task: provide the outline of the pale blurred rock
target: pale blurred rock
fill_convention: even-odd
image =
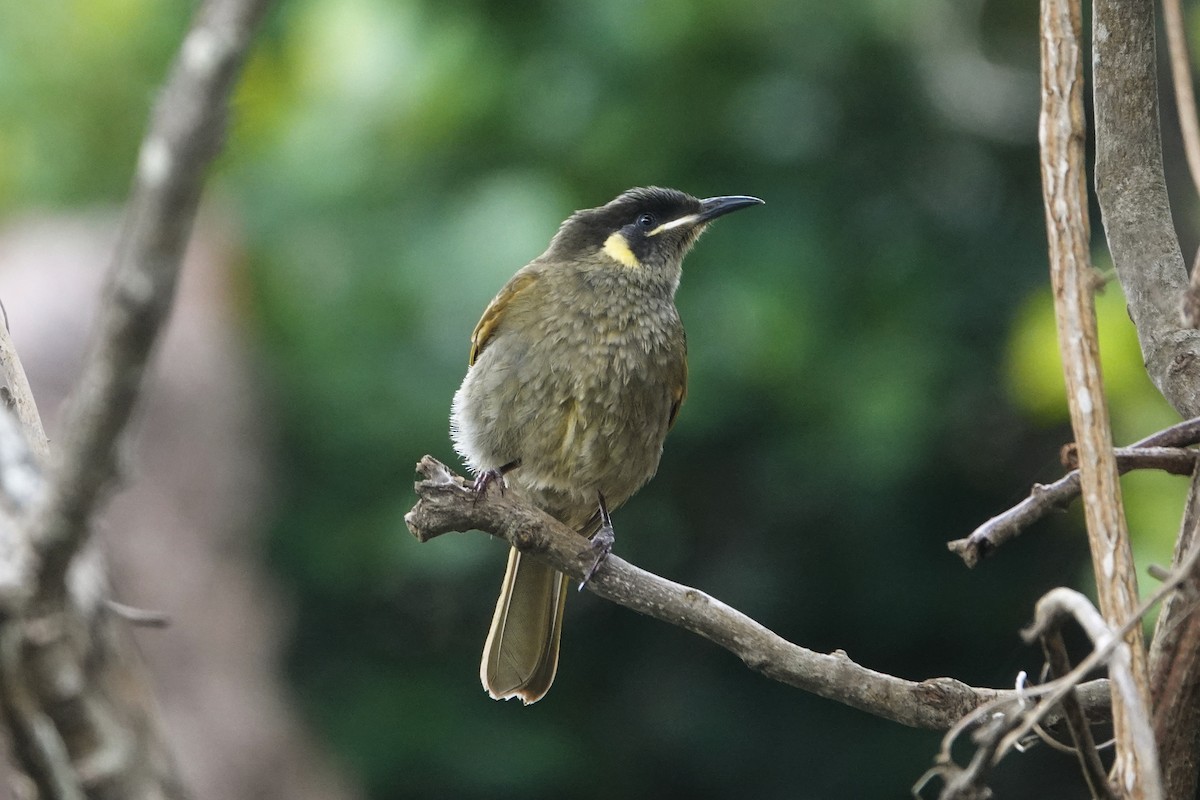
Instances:
[[[289,696],[281,678],[280,657],[288,626],[294,623],[260,563],[270,493],[268,449],[273,423],[260,397],[238,313],[241,258],[227,225],[202,214],[187,260],[167,334],[155,358],[144,405],[135,417],[134,435],[123,463],[126,476],[103,514],[98,534],[107,553],[115,601],[166,613],[172,621],[166,630],[140,629],[135,634],[150,669],[167,732],[186,782],[198,798],[337,800],[359,796],[289,708]],[[119,224],[115,213],[66,216],[29,216],[0,224],[0,292],[12,334],[53,445],[65,397],[78,373]]]

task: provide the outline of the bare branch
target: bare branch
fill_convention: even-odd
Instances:
[[[49,445],[25,372],[13,345],[7,323],[0,327],[0,405],[12,410],[25,432],[28,447],[37,461],[44,464],[49,458]]]
[[[1200,615],[1195,612],[1200,605],[1200,571],[1197,567],[1198,559],[1197,535],[1200,531],[1200,473],[1193,478],[1173,558],[1174,569],[1185,576],[1177,591],[1165,598],[1155,627],[1150,654],[1150,685],[1154,711],[1154,725],[1167,795],[1171,797],[1192,797],[1196,795],[1200,764]]]
[[[1163,0],[1164,26],[1167,34],[1172,80],[1174,85],[1177,110],[1189,172],[1198,195],[1200,195],[1200,127],[1197,120],[1197,111],[1190,62],[1188,54],[1183,13],[1180,0]]]
[[[1060,677],[1041,685],[1027,688],[1010,697],[983,704],[964,717],[947,731],[934,765],[921,779],[913,790],[915,794],[934,777],[941,777],[947,785],[942,797],[970,797],[973,790],[983,793],[982,782],[987,770],[1032,733],[1038,730],[1043,720],[1049,721],[1071,693],[1080,690],[1091,691],[1096,682],[1083,683],[1086,676],[1109,661],[1116,649],[1125,646],[1123,639],[1131,630],[1139,629],[1144,615],[1158,603],[1171,596],[1200,566],[1200,549],[1193,549],[1179,566],[1165,577],[1163,584],[1140,604],[1133,615],[1108,636],[1096,642],[1093,651],[1073,669]],[[988,760],[983,760],[978,751],[967,768],[956,766],[951,754],[954,743],[963,732],[982,722],[974,736]],[[1081,694],[1081,706],[1089,721],[1097,721],[1090,709],[1091,701]],[[1039,701],[1031,707],[1028,702],[1035,699]]]
[[[1175,88],[1176,103],[1186,159],[1194,187],[1200,196],[1200,136],[1191,67],[1187,49],[1184,17],[1180,0],[1163,0],[1164,25],[1167,35],[1173,84]],[[1194,329],[1200,327],[1200,250],[1193,262],[1190,281],[1184,297],[1182,309],[1184,325]]]
[[[1019,704],[1009,703],[1005,709],[986,707],[987,714],[977,713],[953,728],[943,739],[942,747],[933,765],[919,780],[913,788],[914,797],[920,798],[924,786],[935,777],[940,777],[944,784],[938,800],[988,800],[993,795],[983,782],[993,763],[994,756],[1002,736],[1020,720]],[[950,755],[951,746],[968,724],[980,724],[973,738],[979,743],[967,767],[959,767]]]
[[[84,800],[84,794],[74,770],[64,742],[53,722],[41,707],[29,683],[23,663],[23,635],[19,626],[9,625],[0,630],[0,707],[8,724],[18,760],[44,794],[53,800]]]
[[[1074,690],[1065,693],[1062,704],[1067,727],[1074,743],[1074,751],[1078,758],[1091,796],[1097,800],[1116,800],[1108,784],[1106,773],[1089,726]],[[1064,676],[1071,672],[1070,662],[1060,625],[1054,625],[1041,633],[1043,651],[1052,676]]]
[[[587,587],[598,596],[703,636],[741,658],[747,665],[773,679],[901,724],[942,731],[984,703],[1016,700],[1016,691],[972,687],[948,677],[917,682],[904,680],[859,666],[841,651],[823,655],[788,642],[749,617],[701,591],[646,572],[613,555],[605,561]],[[477,530],[499,536],[524,552],[532,553],[578,581],[594,561],[587,539],[510,492],[503,494],[494,489],[478,499],[469,483],[432,457],[426,455],[416,466],[423,479],[415,487],[419,500],[405,520],[417,540],[425,541],[449,532]],[[1094,681],[1081,688],[1082,703],[1092,716],[1102,718],[1106,704],[1107,681]]]
[[[119,618],[136,627],[157,628],[166,628],[172,623],[169,615],[160,611],[140,608],[115,601],[110,598],[105,600],[106,607]]]
[[[1189,281],[1172,220],[1162,164],[1158,103],[1153,0],[1093,0],[1094,107],[1096,134],[1095,184],[1108,244],[1138,335],[1148,374],[1165,398],[1184,417],[1200,416],[1200,332],[1182,327],[1180,305]]]
[[[1010,509],[988,520],[965,538],[948,542],[948,548],[962,558],[968,567],[973,567],[1000,546],[1023,533],[1025,529],[1054,511],[1063,509],[1080,494],[1079,470],[1073,470],[1050,485],[1034,485],[1029,497]],[[1180,423],[1143,439],[1128,447],[1115,450],[1118,470],[1122,473],[1136,469],[1160,469],[1175,474],[1190,474],[1194,467],[1197,453],[1180,449],[1200,442],[1200,417]]]
[[[60,591],[68,564],[87,536],[89,516],[115,472],[119,438],[135,406],[148,360],[171,303],[177,276],[208,166],[222,145],[228,100],[254,31],[268,4],[267,0],[209,0],[200,7],[156,107],[141,146],[133,188],[116,252],[96,335],[71,400],[62,443],[55,454],[47,494],[31,519],[30,532],[42,559],[42,591]]]
[[[1058,335],[1073,431],[1079,452],[1081,486],[1089,542],[1101,612],[1114,626],[1130,617],[1138,601],[1136,574],[1125,518],[1100,365],[1094,301],[1095,275],[1091,266],[1086,182],[1081,31],[1081,10],[1076,0],[1042,0],[1041,47],[1042,75],[1042,105],[1039,123],[1042,183]],[[1114,728],[1117,752],[1116,779],[1120,785],[1130,786],[1135,778],[1151,772],[1158,776],[1158,762],[1140,763],[1146,752],[1135,737],[1137,720],[1128,717],[1128,708],[1149,703],[1145,646],[1139,629],[1125,635],[1132,679],[1112,684]],[[1153,796],[1135,786],[1130,793],[1134,797]],[[1136,697],[1121,696],[1132,691]]]

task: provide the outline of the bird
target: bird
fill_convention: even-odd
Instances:
[[[473,490],[482,494],[492,485],[511,491],[592,540],[596,557],[585,584],[611,550],[614,539],[610,512],[621,506],[656,473],[666,438],[687,395],[687,338],[675,302],[684,257],[713,219],[764,202],[754,196],[734,195],[700,199],[678,190],[653,186],[629,189],[605,205],[574,212],[561,224],[545,252],[516,272],[487,306],[471,336],[467,373],[451,404],[451,440],[475,479]],[[556,676],[568,578],[543,562],[512,547],[481,661],[480,680],[492,699],[519,698],[526,706],[544,698]]]

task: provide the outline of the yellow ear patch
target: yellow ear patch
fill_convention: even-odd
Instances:
[[[632,251],[626,238],[619,232],[613,232],[604,243],[603,252],[617,262],[627,267],[634,268],[640,268],[641,264]]]

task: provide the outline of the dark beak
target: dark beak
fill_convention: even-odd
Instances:
[[[763,204],[763,200],[755,197],[733,195],[735,196],[721,196],[708,198],[701,201],[701,210],[697,222],[705,223],[731,212],[754,205]]]

